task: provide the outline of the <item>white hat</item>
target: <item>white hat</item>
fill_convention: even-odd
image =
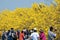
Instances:
[[[37,28],[34,28],[34,30],[37,30]]]

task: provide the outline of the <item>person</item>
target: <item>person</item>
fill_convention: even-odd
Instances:
[[[9,35],[10,31],[9,29],[7,32],[7,37]]]
[[[10,33],[11,31],[11,35],[13,40],[17,40],[17,36],[15,30],[14,32],[14,28],[11,28]]]
[[[8,33],[7,32],[8,36],[7,40],[17,40],[16,33],[15,33],[13,28],[11,28],[11,29]]]
[[[10,31],[9,29],[6,34],[7,36],[7,40],[8,40]]]
[[[6,40],[6,32],[4,31],[2,35],[2,40]]]
[[[23,31],[26,36],[26,33],[27,29],[25,28],[24,27]]]
[[[40,30],[40,35],[39,33],[40,39],[41,40],[46,40],[46,37],[44,32],[42,31],[44,30]]]
[[[20,30],[17,30],[16,34],[18,39],[19,39]]]
[[[34,29],[31,29],[30,31],[30,35],[33,33]]]
[[[22,30],[19,36],[19,40],[24,40],[24,32]]]
[[[48,40],[54,40],[56,38],[56,34],[54,33],[53,32],[53,27],[51,26],[49,31],[48,32]]]
[[[14,33],[12,34],[13,40],[17,40],[17,35]]]
[[[29,30],[28,33],[28,38],[29,38],[32,32],[32,30]]]
[[[14,28],[11,28],[10,31],[11,33],[15,33],[14,30]]]
[[[30,39],[33,40],[39,40],[39,34],[37,32],[36,28],[34,28],[34,32],[31,34]]]
[[[1,40],[2,33],[1,29],[0,32],[0,38]]]
[[[13,40],[12,33],[14,32],[12,27],[9,31],[8,29],[7,36],[7,40]]]
[[[26,29],[26,39],[28,39],[30,34],[29,35],[29,31],[30,30]]]
[[[27,33],[28,35],[27,30],[26,28],[23,29],[24,35],[24,40],[28,39],[27,38]]]

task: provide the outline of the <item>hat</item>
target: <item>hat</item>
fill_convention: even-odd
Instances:
[[[37,30],[37,28],[34,28],[34,30]]]

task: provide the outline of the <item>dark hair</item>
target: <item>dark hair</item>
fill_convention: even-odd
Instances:
[[[10,32],[10,30],[7,31]]]
[[[41,28],[40,33],[43,33],[43,30]]]
[[[24,31],[21,31],[21,33],[24,33]]]
[[[34,30],[34,32],[37,32],[37,30]]]
[[[50,30],[51,31],[53,31],[53,27],[51,25]]]
[[[11,28],[12,31],[14,28]]]

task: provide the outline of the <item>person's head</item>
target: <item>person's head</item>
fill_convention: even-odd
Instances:
[[[14,28],[11,28],[11,30],[14,30]]]
[[[53,27],[51,25],[50,30],[51,31],[53,31]]]
[[[10,30],[7,31],[10,32]]]
[[[37,29],[35,28],[32,30],[35,32],[37,32]]]
[[[24,31],[21,31],[21,33],[24,33]]]
[[[57,31],[56,27],[55,30],[56,31]]]
[[[37,30],[34,30],[34,32],[37,32]]]
[[[43,31],[44,30],[40,29],[40,33],[43,33]]]

